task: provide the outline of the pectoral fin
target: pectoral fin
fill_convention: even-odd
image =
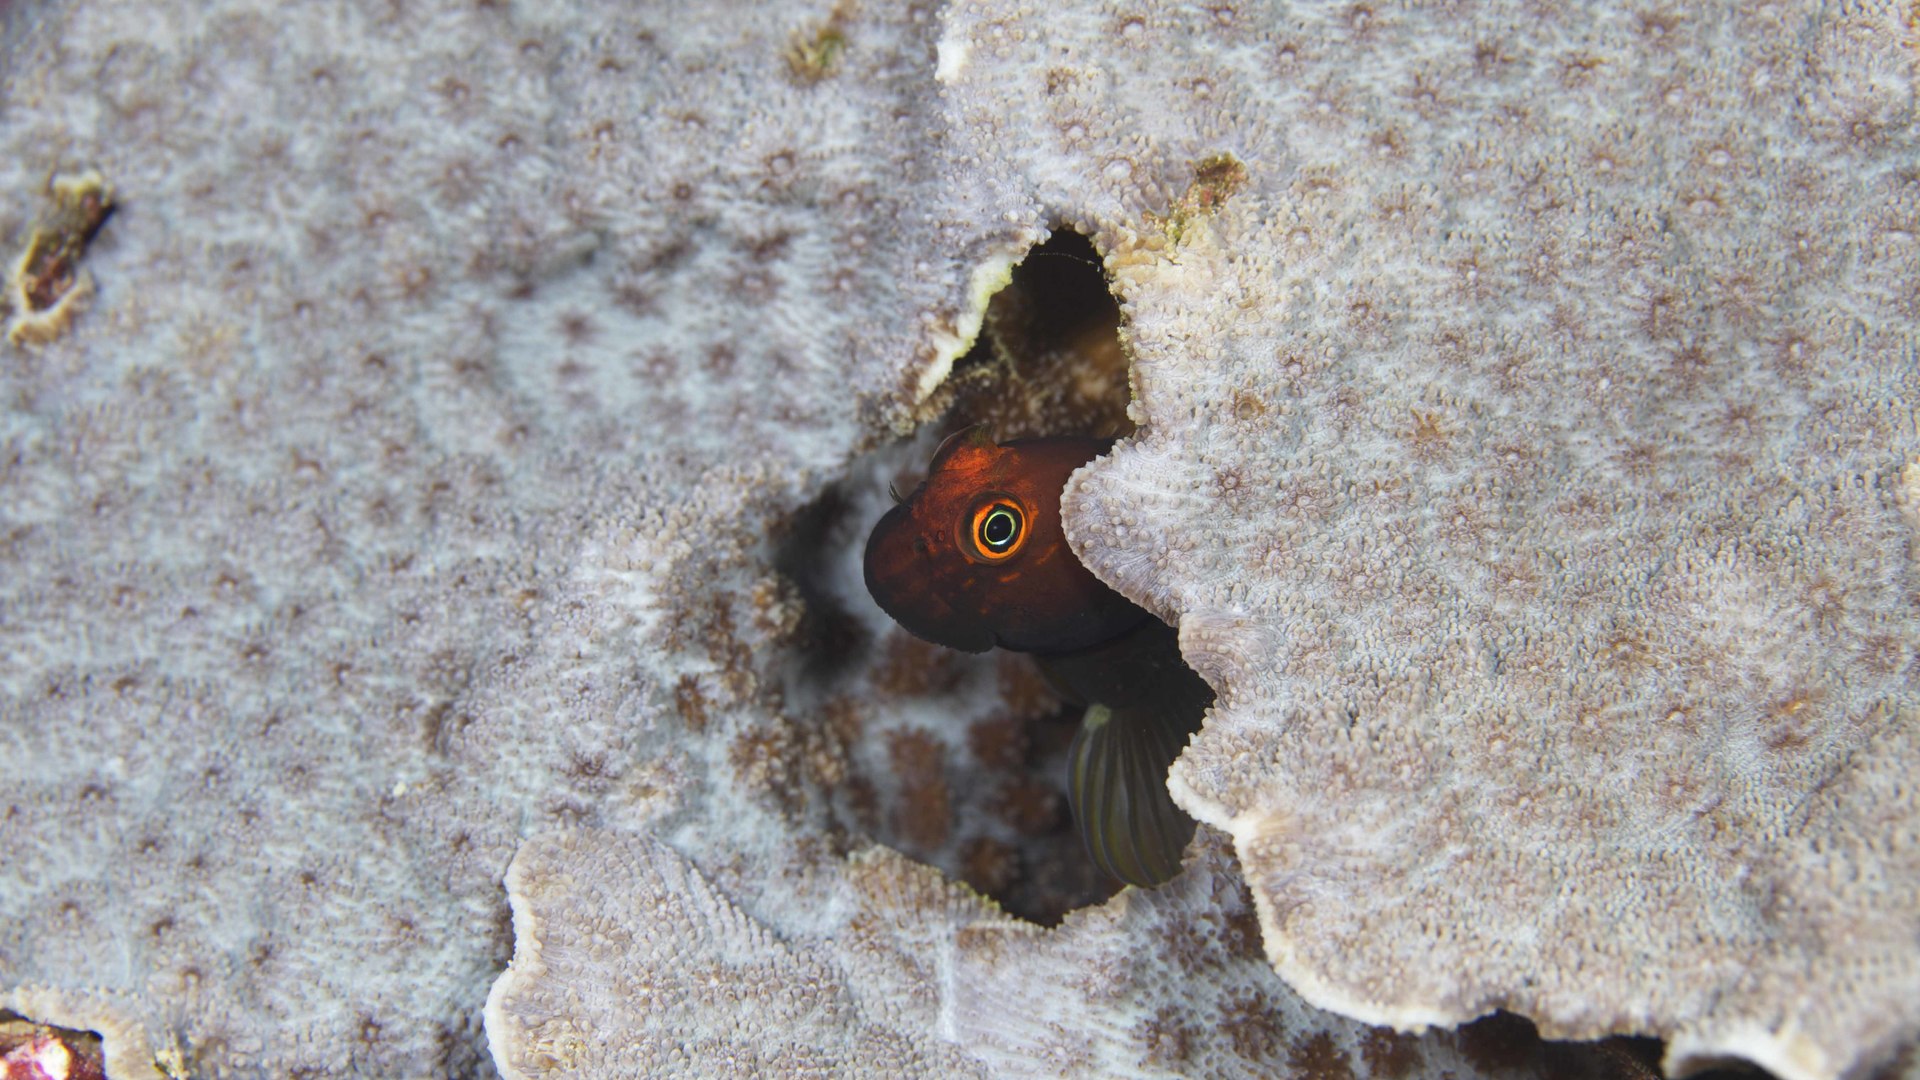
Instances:
[[[1181,869],[1181,857],[1196,823],[1173,803],[1166,785],[1167,770],[1183,748],[1187,732],[1183,724],[1157,716],[1095,704],[1089,707],[1069,752],[1069,796],[1075,820],[1093,859],[1109,874],[1129,884],[1150,888],[1170,880]]]

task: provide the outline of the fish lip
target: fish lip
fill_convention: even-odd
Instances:
[[[997,646],[997,635],[988,627],[968,625],[964,614],[953,610],[943,599],[936,598],[943,610],[930,617],[921,611],[906,608],[889,598],[919,596],[924,600],[928,594],[923,591],[916,594],[911,579],[913,563],[908,562],[906,571],[876,573],[876,549],[882,547],[882,535],[891,531],[888,525],[890,519],[906,519],[910,528],[911,515],[906,512],[906,503],[888,510],[869,535],[863,556],[863,579],[869,595],[880,609],[898,625],[916,637],[934,644],[968,653],[984,653]],[[898,565],[898,561],[884,558],[880,562]]]

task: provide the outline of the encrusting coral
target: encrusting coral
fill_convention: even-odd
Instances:
[[[1368,69],[1366,79],[1300,80],[1309,109],[1220,136],[1249,167],[1246,186],[1178,231],[1128,225],[1103,238],[1121,261],[1143,434],[1079,478],[1064,511],[1071,539],[1091,568],[1181,624],[1183,650],[1223,698],[1171,779],[1179,803],[1234,837],[1277,969],[1316,1004],[1382,1024],[1455,1024],[1504,1006],[1567,1038],[1634,1029],[1670,1038],[1670,1068],[1743,1057],[1788,1077],[1834,1076],[1886,1058],[1920,1026],[1920,851],[1910,781],[1920,717],[1920,540],[1897,508],[1896,478],[1920,438],[1913,53],[1911,12],[1891,7],[1790,16],[1781,10],[1602,17],[1548,9],[1513,32],[1475,21],[1476,48],[1418,57],[1415,20],[1382,13],[1312,24],[1286,45],[1309,71]],[[1272,52],[1208,79],[1244,120]],[[1813,86],[1781,84],[1781,40],[1805,32]],[[1176,28],[1147,21],[1137,37],[1164,64]]]
[[[596,830],[571,830],[525,844],[507,875],[519,946],[512,969],[494,985],[486,1013],[505,1076],[618,1075],[798,1076],[1179,1075],[1218,1077],[1402,1078],[1412,1076],[1553,1076],[1567,1080],[1645,1080],[1654,1073],[1625,1048],[1542,1046],[1524,1024],[1502,1023],[1445,1037],[1413,1038],[1320,1014],[1280,988],[1263,960],[1250,904],[1219,838],[1203,839],[1186,875],[1157,891],[1129,893],[1047,932],[1005,915],[926,867],[879,848],[855,852],[841,872],[805,878],[789,896],[807,914],[757,918],[734,904],[683,857],[655,839]]]
[[[0,9],[0,233],[22,251],[53,176],[97,168],[119,207],[84,255],[98,285],[85,316],[0,368],[0,1011],[100,1035],[110,1076],[537,1075],[614,1051],[566,1030],[635,1031],[642,1060],[718,1073],[732,1060],[1036,1074],[1520,1075],[1540,1060],[1475,1052],[1488,1028],[1436,1029],[1507,1008],[1554,1036],[1659,1035],[1671,1070],[1740,1057],[1796,1079],[1906,1069],[1920,1024],[1920,838],[1910,776],[1920,754],[1916,315],[1920,313],[1912,12],[1894,5],[1293,4],[519,5],[37,0]],[[1185,874],[1037,929],[867,840],[874,836],[984,882],[1035,872],[1045,792],[982,826],[1035,702],[997,667],[917,660],[858,599],[857,547],[903,462],[879,444],[935,411],[1007,268],[1060,224],[1093,238],[1124,305],[1135,431],[1068,485],[1067,536],[1095,574],[1169,622],[1220,699],[1170,782],[1202,827]],[[708,995],[711,1010],[622,1011],[638,977]],[[814,530],[794,526],[836,491],[844,513]]]

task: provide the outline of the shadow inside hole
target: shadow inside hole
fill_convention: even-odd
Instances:
[[[815,684],[835,682],[857,663],[871,644],[871,632],[849,610],[847,599],[819,555],[854,539],[849,519],[855,509],[844,487],[835,483],[797,513],[778,533],[773,562],[775,570],[794,587],[802,603],[800,621],[795,633],[794,677]]]
[[[915,638],[878,609],[865,589],[861,562],[867,533],[892,502],[886,484],[897,479],[911,491],[938,438],[930,428],[915,439],[883,447],[853,462],[846,475],[776,533],[774,563],[804,605],[782,672],[779,695],[788,714],[803,719],[846,765],[843,778],[823,791],[836,849],[853,850],[869,839],[936,867],[998,903],[1006,912],[1042,925],[1055,926],[1067,911],[1103,900],[1119,888],[1089,860],[1067,809],[1064,786],[1067,749],[1079,725],[1080,709],[1066,707],[1025,655],[997,651],[978,655],[956,652]]]
[[[1067,807],[1067,753],[1084,711],[1057,696],[1026,655],[999,651],[973,656],[917,640],[880,611],[866,591],[861,561],[869,532],[893,502],[887,491],[913,492],[942,436],[961,427],[983,423],[997,440],[1060,434],[1114,436],[1129,434],[1127,364],[1119,338],[1120,314],[1091,241],[1064,229],[1030,252],[989,304],[980,338],[937,392],[920,434],[861,456],[813,503],[791,518],[776,538],[775,565],[804,605],[780,693],[791,715],[808,717],[846,763],[846,777],[825,793],[842,847],[853,848],[864,838],[884,844],[967,883],[1014,915],[1051,927],[1072,909],[1103,901],[1120,887],[1090,859]]]
[[[934,396],[928,413],[943,432],[983,423],[997,441],[1052,435],[1122,437],[1134,431],[1127,414],[1130,391],[1127,360],[1120,336],[1121,312],[1091,240],[1064,228],[1036,247],[1013,269],[1009,284],[990,299],[979,337]]]
[[[1455,1046],[1480,1074],[1549,1077],[1559,1080],[1663,1080],[1664,1043],[1657,1038],[1621,1035],[1589,1041],[1544,1040],[1531,1018],[1501,1010],[1437,1035]],[[1690,1080],[1766,1080],[1771,1074],[1746,1062],[1730,1062],[1688,1074]],[[1418,1036],[1399,1035],[1383,1028],[1372,1042],[1380,1059],[1389,1062],[1405,1058],[1402,1048],[1411,1046]]]

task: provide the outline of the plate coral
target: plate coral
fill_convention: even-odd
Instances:
[[[99,1034],[109,1076],[552,1075],[570,1067],[932,1071],[944,1074],[1569,1075],[1565,1047],[1511,1048],[1526,1016],[1549,1038],[1659,1037],[1671,1072],[1745,1059],[1793,1080],[1910,1072],[1920,1027],[1920,417],[1920,187],[1914,11],[1892,3],[1093,3],[713,4],[22,0],[0,5],[0,244],[12,268],[59,265],[60,316],[0,355],[0,1020]],[[1183,875],[1035,927],[957,882],[1027,905],[1086,891],[1048,847],[1059,809],[1021,773],[1047,754],[1006,734],[1049,710],[1017,671],[913,649],[861,598],[857,550],[901,467],[932,448],[892,442],[937,412],[1008,268],[1058,229],[1091,237],[1120,300],[1134,432],[1068,484],[1066,535],[1095,575],[1168,621],[1219,700],[1169,779],[1176,802],[1203,823]],[[94,176],[113,213],[44,242],[51,179]],[[1611,1038],[1579,1067],[1643,1076],[1648,1043]]]

